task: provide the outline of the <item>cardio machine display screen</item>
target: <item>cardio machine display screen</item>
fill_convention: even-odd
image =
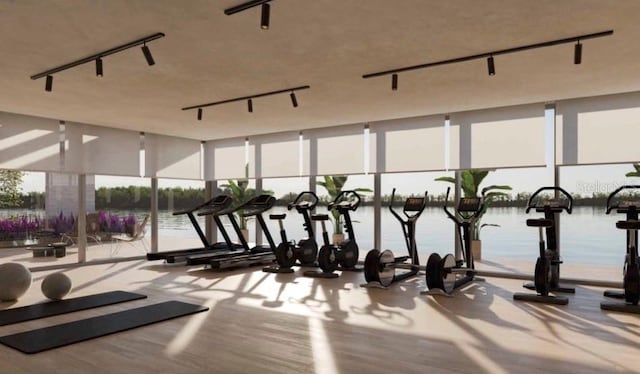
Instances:
[[[264,204],[268,202],[271,197],[270,195],[262,195],[258,197],[257,197],[255,201],[256,204]]]
[[[407,211],[418,211],[422,210],[424,203],[424,198],[409,198],[405,201],[404,210]]]
[[[479,210],[480,203],[480,199],[478,198],[461,198],[458,205],[458,211],[465,212],[475,212]]]

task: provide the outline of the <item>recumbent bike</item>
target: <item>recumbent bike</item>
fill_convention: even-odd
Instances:
[[[623,273],[623,287],[624,291],[618,291],[608,290],[604,292],[604,296],[624,300],[624,302],[617,302],[605,301],[601,302],[601,309],[605,310],[629,313],[640,314],[640,306],[638,306],[640,298],[640,273],[638,253],[638,230],[640,230],[640,222],[638,219],[638,211],[640,207],[640,201],[636,198],[629,198],[626,200],[616,199],[617,195],[623,191],[630,190],[640,190],[640,185],[627,185],[619,188],[609,195],[607,201],[606,214],[610,214],[611,210],[616,210],[616,212],[626,214],[626,220],[621,220],[616,222],[616,227],[622,230],[626,230],[627,237],[626,246],[626,252]]]
[[[299,194],[292,203],[287,204],[287,210],[296,209],[303,217],[304,221],[303,226],[308,235],[306,239],[299,240],[298,243],[288,240],[283,223],[286,213],[280,214],[272,214],[268,217],[273,220],[278,220],[280,231],[281,243],[275,248],[275,253],[277,265],[270,266],[263,269],[264,272],[277,273],[293,273],[292,267],[297,263],[302,266],[316,266],[316,260],[318,252],[318,246],[315,237],[310,213],[316,206],[319,200],[316,194],[310,191],[306,191]]]
[[[421,269],[417,251],[416,236],[416,224],[426,205],[427,197],[427,191],[423,197],[409,197],[405,201],[402,213],[403,213],[406,219],[393,209],[393,205],[396,189],[393,188],[389,209],[393,215],[401,224],[408,253],[408,256],[395,257],[391,250],[387,250],[381,251],[377,249],[373,249],[368,252],[364,264],[364,272],[366,283],[361,285],[363,287],[370,287],[385,288],[396,282],[404,280],[417,275]],[[402,272],[396,272],[397,268],[407,270]]]
[[[559,286],[560,274],[560,264],[562,264],[556,230],[556,215],[563,211],[572,214],[573,198],[568,192],[559,187],[541,187],[528,199],[526,214],[532,209],[544,214],[544,218],[527,219],[526,225],[530,227],[537,227],[539,231],[539,256],[536,262],[534,274],[534,282],[525,283],[523,287],[536,291],[536,294],[522,293],[517,293],[512,296],[514,300],[546,303],[550,304],[565,305],[569,302],[567,297],[550,295],[551,292],[570,293],[575,293],[575,288]],[[554,198],[547,198],[540,194],[547,191],[554,191]],[[546,231],[546,244],[543,236]]]

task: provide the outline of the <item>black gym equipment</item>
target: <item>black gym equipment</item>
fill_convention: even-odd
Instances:
[[[98,294],[48,302],[4,310],[0,311],[0,326],[12,324],[74,312],[109,305],[146,298],[146,296],[139,294],[122,291],[112,291]]]
[[[319,200],[316,194],[310,191],[306,191],[299,194],[292,203],[288,204],[287,209],[291,210],[295,207],[298,213],[302,214],[304,221],[303,226],[308,235],[306,239],[302,239],[297,242],[288,240],[283,224],[283,220],[287,214],[272,214],[268,217],[273,220],[278,220],[280,231],[281,243],[275,248],[275,253],[277,265],[266,267],[262,271],[273,273],[289,273],[293,272],[292,266],[296,265],[296,261],[300,266],[315,266],[318,250],[318,246],[315,237],[310,213],[316,206]]]
[[[80,320],[0,337],[0,343],[25,353],[32,354],[120,332],[160,322],[209,310],[207,307],[176,301],[169,301],[161,303]]]
[[[361,202],[361,198],[357,192],[353,190],[343,190],[332,202],[328,204],[328,210],[336,209],[337,212],[344,217],[344,228],[347,235],[347,239],[337,246],[329,244],[325,224],[325,220],[323,215],[315,215],[311,218],[322,222],[324,244],[320,249],[318,253],[318,264],[321,271],[312,270],[304,272],[304,275],[309,277],[334,278],[338,276],[333,272],[337,270],[346,271],[363,271],[362,267],[356,266],[359,256],[359,250],[356,241],[350,216],[350,212],[357,210]]]
[[[534,274],[534,282],[525,283],[523,287],[536,291],[536,294],[522,293],[514,293],[513,300],[563,305],[568,304],[568,297],[550,295],[550,293],[575,293],[575,288],[560,286],[559,282],[560,276],[560,265],[562,261],[560,255],[560,248],[557,238],[557,215],[563,211],[572,214],[573,198],[568,192],[561,188],[552,186],[539,188],[528,200],[526,214],[532,209],[545,214],[543,218],[527,219],[526,225],[530,227],[537,227],[539,231],[539,256],[536,262]],[[540,193],[553,190],[554,197],[550,199]],[[544,233],[546,233],[546,244],[544,238]]]
[[[626,250],[623,273],[623,291],[608,290],[604,292],[604,296],[624,300],[624,302],[615,302],[605,301],[601,302],[601,309],[605,310],[629,313],[640,314],[640,306],[638,306],[640,298],[640,262],[637,245],[638,241],[638,230],[640,230],[640,222],[638,219],[638,211],[640,207],[640,201],[635,197],[622,196],[616,200],[617,195],[623,191],[634,190],[640,190],[640,185],[627,185],[619,188],[610,194],[607,200],[606,214],[610,214],[611,210],[616,210],[616,212],[626,214],[626,220],[617,221],[616,226],[618,229],[625,230],[627,235],[626,246]]]
[[[393,209],[393,203],[396,189],[393,188],[389,209],[393,215],[401,224],[408,253],[408,256],[395,257],[391,250],[387,250],[381,251],[377,249],[370,250],[367,254],[364,265],[364,272],[366,283],[360,286],[369,287],[385,288],[396,282],[401,281],[417,275],[421,269],[420,266],[415,235],[416,224],[426,205],[427,197],[427,191],[423,197],[410,197],[405,200],[404,206],[402,211],[406,219]],[[403,269],[407,271],[397,273],[395,269]]]
[[[443,208],[446,214],[454,223],[456,227],[460,241],[460,251],[457,247],[454,254],[448,254],[442,257],[437,253],[432,253],[427,260],[426,269],[426,278],[428,290],[422,293],[432,295],[450,295],[456,289],[474,280],[475,274],[475,269],[473,255],[471,250],[472,232],[475,223],[484,208],[484,196],[480,197],[463,197],[459,199],[455,212],[451,213],[447,206],[450,189],[448,187],[445,202]]]
[[[266,194],[262,194],[253,198],[235,209],[243,214],[243,216],[248,217],[255,216],[268,243],[268,246],[258,245],[252,248],[246,247],[244,251],[225,254],[213,258],[208,262],[212,269],[222,269],[260,265],[271,264],[275,261],[275,252],[276,246],[263,217],[262,214],[270,209],[274,206],[276,200],[273,196]]]
[[[243,248],[244,243],[236,244],[231,241],[227,232],[219,217],[227,214],[233,225],[235,221],[233,214],[233,208],[231,208],[232,198],[223,194],[215,197],[202,204],[192,208],[173,212],[173,215],[182,215],[186,214],[189,218],[204,246],[199,248],[180,250],[176,250],[153,253],[147,253],[147,260],[163,260],[168,263],[185,262],[188,256],[205,255],[216,253],[220,250],[224,251],[237,250]],[[194,214],[202,215],[202,212],[213,215],[214,220],[225,241],[222,243],[217,243],[211,244],[206,237],[196,219]],[[234,228],[238,225],[235,223]]]

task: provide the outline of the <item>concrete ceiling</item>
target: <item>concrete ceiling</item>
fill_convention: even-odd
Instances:
[[[2,0],[0,6],[0,110],[4,111],[205,140],[310,128],[534,102],[549,102],[559,99],[640,90],[640,53],[637,40],[640,35],[640,1],[564,0],[396,0],[272,0],[270,29],[266,31],[259,28],[260,10],[256,8],[227,17],[222,11],[245,0],[46,0]],[[399,91],[391,91],[389,77],[364,80],[362,74],[601,31],[614,29],[614,36],[584,41],[582,65],[574,65],[572,44],[495,57],[497,75],[488,77],[484,60],[403,73],[399,77]],[[30,80],[30,75],[159,31],[167,36],[149,44],[157,65],[148,68],[139,47],[104,59],[105,78],[96,78],[94,64],[88,64],[54,75],[53,92],[44,92],[44,79]],[[286,94],[253,100],[254,113],[248,113],[245,101],[205,109],[203,121],[196,121],[196,112],[179,110],[187,106],[306,84],[312,88],[297,94],[300,106],[294,110]]]

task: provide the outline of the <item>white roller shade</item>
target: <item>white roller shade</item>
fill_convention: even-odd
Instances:
[[[375,147],[371,147],[377,154],[377,167],[371,166],[371,171],[386,172],[404,172],[445,170],[445,139],[444,116],[421,117],[401,119],[377,122],[370,125],[371,132],[375,135]]]
[[[545,165],[545,113],[544,104],[530,104],[524,105],[450,114],[450,169],[488,168],[534,167]]]
[[[236,138],[232,139],[218,140],[207,143],[207,149],[213,148],[213,175],[215,180],[234,179],[246,178],[245,166],[247,162],[246,157],[245,138]]]
[[[256,169],[260,169],[257,176],[265,178],[276,177],[291,177],[300,175],[299,165],[300,161],[300,146],[299,133],[295,132],[283,133],[249,137],[250,146],[255,148]]]
[[[50,119],[0,112],[0,169],[12,169],[42,171],[61,171],[59,121]]]
[[[557,155],[556,163],[560,165],[569,165],[615,163],[636,162],[640,161],[640,153],[638,149],[638,139],[640,139],[640,92],[628,93],[562,101],[556,103],[556,145]]]
[[[153,134],[145,134],[145,176],[163,178],[192,179],[198,180],[201,179],[201,175],[200,141],[189,139]]]
[[[310,146],[312,159],[315,157],[317,163],[316,174],[321,175],[350,174],[364,174],[364,125],[351,125],[345,126],[317,129],[309,132],[309,138],[312,144]],[[315,147],[316,152],[314,157],[313,151]]]
[[[65,128],[65,171],[77,173],[110,175],[139,176],[140,136],[139,132],[67,122]]]

